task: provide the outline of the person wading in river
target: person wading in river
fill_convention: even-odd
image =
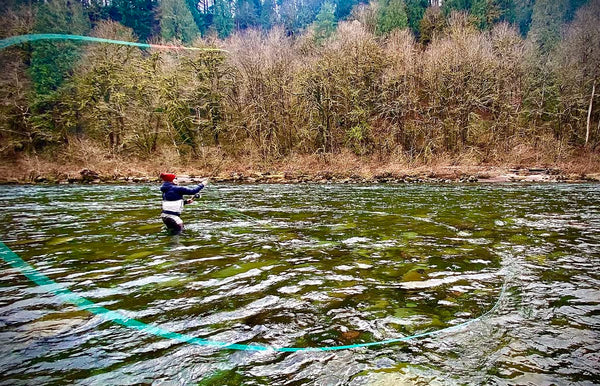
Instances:
[[[182,187],[177,184],[177,178],[175,174],[167,173],[161,173],[160,178],[164,181],[160,188],[163,200],[161,217],[170,234],[177,235],[183,231],[183,222],[180,217],[184,205],[194,202],[193,198],[184,200],[183,195],[194,195],[208,185],[209,179],[203,180],[197,187],[191,188]]]

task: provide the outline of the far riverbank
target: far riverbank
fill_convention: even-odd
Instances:
[[[358,184],[379,183],[474,183],[541,182],[555,183],[566,182],[600,182],[600,169],[593,164],[585,164],[575,162],[549,165],[467,165],[457,165],[440,162],[434,165],[408,165],[400,163],[381,162],[342,159],[325,161],[314,158],[269,164],[234,162],[219,165],[191,164],[168,165],[159,163],[118,161],[77,164],[68,163],[64,164],[31,158],[3,162],[0,168],[0,184],[43,184],[106,183],[148,183],[159,182],[158,176],[162,171],[175,172],[179,177],[180,183],[193,183],[210,176],[212,182],[243,183],[352,183]]]

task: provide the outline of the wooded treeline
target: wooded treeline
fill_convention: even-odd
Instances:
[[[334,23],[352,18],[352,11],[358,6],[376,7],[378,19],[377,33],[389,32],[393,28],[410,28],[417,38],[426,41],[431,38],[430,34],[439,22],[438,9],[446,19],[455,10],[469,13],[478,29],[489,29],[498,22],[506,22],[516,25],[523,36],[530,30],[534,5],[548,6],[554,1],[515,0],[377,0],[369,4],[369,0],[70,0],[65,2],[70,7],[78,3],[83,6],[83,12],[93,25],[102,20],[112,20],[132,29],[136,36],[143,41],[156,38],[167,40],[177,39],[189,44],[200,35],[204,37],[214,34],[223,39],[237,31],[249,29],[260,29],[267,31],[276,26],[284,29],[288,35],[297,34],[316,21],[326,19]],[[579,7],[588,0],[559,0],[562,21],[570,21]],[[36,7],[43,4],[42,9],[49,4],[47,0],[4,0],[0,9],[15,9],[21,6]]]
[[[515,15],[527,9],[515,7],[518,1],[445,1],[441,7],[424,5],[417,30],[412,26],[409,5],[423,2],[393,0],[354,5],[341,22],[335,15],[341,4],[325,3],[300,33],[282,24],[266,29],[239,22],[233,33],[224,40],[208,33],[191,41],[195,47],[221,47],[228,52],[143,50],[133,47],[105,44],[85,44],[66,41],[39,41],[1,51],[0,138],[2,156],[58,150],[78,140],[112,154],[145,158],[176,152],[185,160],[205,155],[257,156],[267,160],[295,154],[336,153],[347,150],[359,155],[428,161],[440,154],[474,153],[480,161],[490,161],[520,145],[597,148],[600,143],[600,113],[597,88],[600,78],[600,0],[586,2],[543,0],[522,2],[532,10],[525,31]],[[54,0],[40,4],[22,4],[5,10],[0,28],[3,37],[27,33],[74,33],[135,42],[141,35],[134,23],[144,21],[105,20],[95,3]],[[182,0],[163,0],[159,7],[164,17],[167,6],[190,5]],[[476,13],[482,3],[488,12]],[[116,0],[107,8],[123,5]],[[168,26],[160,21],[162,32]],[[134,7],[138,2],[124,2]]]

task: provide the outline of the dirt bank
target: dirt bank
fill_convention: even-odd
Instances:
[[[206,176],[211,177],[213,182],[256,183],[493,183],[516,182],[600,182],[600,166],[575,162],[551,165],[450,165],[443,162],[433,165],[414,165],[347,158],[343,159],[325,160],[314,157],[305,157],[301,159],[293,159],[267,165],[255,162],[232,162],[222,163],[217,167],[205,164],[169,165],[145,161],[132,162],[121,160],[83,164],[79,163],[59,163],[31,157],[2,162],[0,169],[0,183],[7,184],[58,183],[62,184],[75,183],[149,183],[158,182],[158,176],[162,170],[177,173],[182,183],[195,182]]]

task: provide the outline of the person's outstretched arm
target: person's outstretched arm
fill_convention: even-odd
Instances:
[[[191,188],[181,186],[177,186],[177,192],[182,195],[193,195],[197,193],[208,185],[208,179],[204,179],[197,187]]]

